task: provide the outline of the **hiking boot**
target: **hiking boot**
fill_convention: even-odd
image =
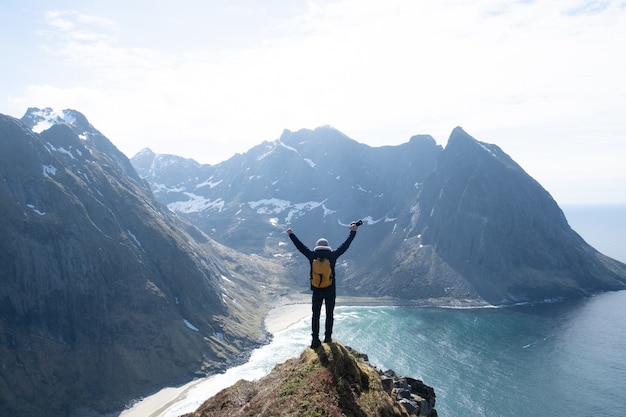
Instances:
[[[311,346],[312,349],[315,349],[321,346],[321,343],[319,339],[318,338],[314,338],[312,341]]]

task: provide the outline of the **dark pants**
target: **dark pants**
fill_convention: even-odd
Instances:
[[[326,312],[325,327],[325,338],[330,340],[332,333],[334,318],[334,312],[336,292],[334,288],[328,289],[317,289],[313,290],[312,301],[312,335],[313,339],[319,339],[320,321],[322,303],[325,303]]]

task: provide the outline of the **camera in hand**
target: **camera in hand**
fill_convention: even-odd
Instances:
[[[352,224],[356,225],[357,227],[362,225],[363,223],[363,222],[360,218],[358,221],[354,222],[352,222]]]

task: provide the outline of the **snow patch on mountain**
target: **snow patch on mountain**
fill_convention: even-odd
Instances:
[[[33,116],[37,118],[37,123],[32,127],[32,131],[36,133],[40,133],[48,129],[54,125],[61,123],[73,124],[76,120],[75,117],[70,114],[66,110],[60,111],[55,110],[51,108],[45,108],[33,113]]]
[[[210,209],[220,211],[224,208],[225,203],[223,199],[219,198],[216,201],[188,192],[183,193],[189,198],[187,201],[178,201],[170,203],[166,206],[172,211],[182,213],[195,213]]]
[[[332,214],[337,212],[337,210],[332,210],[327,208],[325,204],[322,204],[322,206],[324,213],[324,217],[325,217]]]
[[[184,186],[174,187],[168,187],[167,185],[159,183],[154,183],[153,182],[152,187],[154,194],[162,192],[169,193],[167,192],[178,193],[186,191]]]
[[[284,147],[284,148],[289,150],[292,151],[298,155],[299,155],[299,152],[294,148],[285,144],[285,143],[280,140],[277,140],[277,145],[280,146]]]
[[[47,141],[48,148],[52,151],[61,153],[69,156],[73,160],[77,159],[70,150],[68,150],[62,147],[56,147],[50,143],[48,142]],[[78,149],[77,152],[80,156],[82,154],[81,153]]]
[[[270,155],[279,147],[281,147],[293,152],[297,155],[300,155],[297,149],[285,144],[280,139],[273,142],[267,143],[266,146],[268,150],[264,153],[260,155],[256,158],[257,161],[261,161]],[[306,161],[311,165],[312,161]]]
[[[183,319],[184,324],[190,329],[194,331],[199,332],[199,329],[188,321],[187,319]]]
[[[324,215],[325,216],[336,212],[336,210],[329,209],[324,204],[326,200],[320,202],[314,201],[309,201],[300,203],[292,204],[288,201],[275,198],[248,202],[249,207],[256,211],[259,214],[277,214],[286,213],[285,218],[285,223],[289,224],[290,222],[303,215],[317,208],[322,207]],[[279,225],[279,219],[275,217],[270,220],[270,224]]]
[[[291,205],[289,201],[273,198],[270,199],[266,199],[255,201],[248,202],[248,204],[252,209],[257,211],[257,213],[262,214],[277,214],[282,212]]]
[[[397,217],[388,217],[390,216],[386,215],[383,217],[376,219],[375,219],[370,215],[359,218],[364,222],[362,223],[369,225],[373,225],[381,222],[386,223],[395,222],[397,219]],[[349,223],[344,223],[340,222],[338,223],[342,226],[349,226],[352,221]],[[352,220],[356,222],[356,219]]]
[[[56,175],[57,169],[57,168],[51,165],[43,165],[43,174],[45,177],[49,177],[51,175]]]
[[[285,219],[286,223],[289,223],[299,217],[323,205],[326,200],[320,202],[316,202],[312,201],[293,205],[291,209]]]
[[[136,236],[129,230],[127,228],[127,233],[132,239],[138,247],[142,249],[142,251],[146,252],[145,251],[142,246],[140,242]]]
[[[493,145],[478,141],[475,142],[484,150],[492,156],[496,158],[498,158],[498,157],[492,148]]]
[[[203,182],[196,185],[196,189],[202,188],[206,186],[207,186],[212,189],[224,181],[222,180],[220,180],[216,182],[210,181],[214,178],[212,177],[210,177],[210,178]]]
[[[32,210],[37,214],[41,216],[43,216],[47,213],[44,211],[42,211],[37,208],[36,207],[35,205],[31,204],[27,204],[27,208],[28,207]]]

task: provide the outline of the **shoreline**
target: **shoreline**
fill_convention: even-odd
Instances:
[[[153,394],[138,400],[132,407],[122,411],[117,417],[158,417],[169,408],[173,405],[185,399],[193,388],[212,376],[195,379],[183,385],[176,387],[165,387]],[[289,299],[280,301],[277,306],[270,309],[265,316],[263,323],[264,329],[273,335],[289,328],[307,317],[311,316],[311,311],[310,300],[305,302],[305,297],[294,297]]]
[[[299,294],[290,297],[284,298],[277,302],[275,307],[271,308],[266,315],[264,319],[264,324],[265,328],[269,333],[274,334],[287,329],[304,319],[312,315],[310,295]],[[336,307],[357,306],[387,307],[394,306],[414,306],[419,307],[438,306],[438,303],[419,301],[421,302],[410,301],[387,297],[338,296],[336,298]]]
[[[219,374],[195,379],[177,387],[165,387],[153,394],[138,400],[132,407],[122,411],[117,417],[158,417],[175,404],[184,400],[189,396],[196,386]],[[274,300],[275,306],[266,313],[263,322],[263,328],[273,336],[289,328],[306,319],[311,317],[311,296],[300,293]],[[417,302],[385,297],[372,297],[344,296],[338,295],[336,299],[336,306],[370,306],[374,307],[399,306],[432,307],[441,306],[441,300],[422,301]]]
[[[268,312],[264,320],[264,324],[265,330],[274,335],[279,332],[289,328],[311,315],[311,304],[298,301],[293,303],[281,305],[273,308]]]

